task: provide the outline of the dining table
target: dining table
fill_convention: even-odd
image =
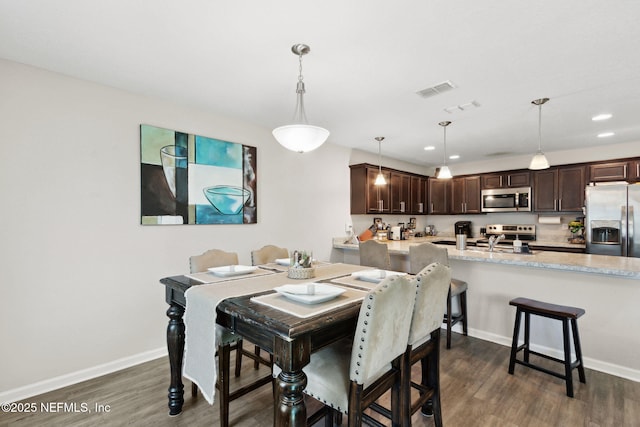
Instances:
[[[245,278],[237,276],[228,279],[239,285],[244,281],[253,281],[253,290],[257,281],[264,284],[263,289],[248,294],[229,297],[218,301],[214,321],[272,354],[274,363],[282,369],[276,381],[276,401],[274,405],[274,426],[305,426],[307,421],[307,414],[303,392],[308,382],[302,368],[308,364],[312,353],[325,346],[343,338],[353,336],[361,303],[367,291],[375,287],[375,281],[354,280],[352,273],[373,269],[359,265],[336,263],[323,263],[315,266],[315,277],[303,280],[296,280],[288,277],[286,267],[270,264],[258,267],[274,274]],[[188,309],[185,294],[192,286],[217,286],[217,283],[203,283],[200,277],[184,274],[160,279],[165,288],[168,311],[167,344],[170,368],[170,385],[168,391],[169,415],[176,415],[181,412],[184,401],[184,386],[182,382],[182,371],[185,337],[190,331],[185,329],[184,314]],[[350,297],[342,302],[338,299],[311,306],[301,303],[295,308],[296,301],[279,301],[273,287],[306,283],[325,283],[351,290]]]

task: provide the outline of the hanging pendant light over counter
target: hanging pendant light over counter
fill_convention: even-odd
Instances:
[[[549,98],[542,98],[531,101],[531,103],[538,106],[539,110],[538,129],[539,138],[538,150],[530,162],[529,169],[534,170],[538,170],[547,169],[550,167],[548,161],[545,156],[541,149],[541,111],[542,105],[549,101]]]
[[[279,127],[273,130],[273,134],[276,140],[284,147],[290,150],[302,153],[311,151],[321,146],[327,139],[329,135],[329,131],[321,127],[310,125],[308,124],[304,105],[304,99],[305,89],[302,72],[302,56],[310,52],[310,46],[303,44],[294,44],[291,49],[294,54],[298,55],[299,59],[299,76],[296,90],[297,96],[297,100],[296,107],[292,124]]]
[[[452,175],[446,163],[446,155],[447,157],[446,148],[446,127],[452,123],[449,121],[443,121],[438,124],[443,127],[444,133],[444,143],[443,147],[444,149],[443,162],[443,166],[441,166],[437,174],[437,179],[451,179]]]
[[[378,143],[379,147],[379,173],[376,178],[374,185],[378,186],[380,185],[384,185],[388,184],[384,176],[381,171],[381,142],[386,138],[382,137],[375,137],[375,139]]]

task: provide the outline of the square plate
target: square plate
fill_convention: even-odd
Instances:
[[[288,258],[282,258],[280,259],[276,259],[275,262],[280,265],[287,266],[291,265],[290,264],[290,259]]]
[[[208,270],[215,275],[222,277],[228,277],[232,276],[248,274],[256,270],[258,268],[255,266],[233,265],[224,266],[208,268]]]
[[[408,274],[404,272],[391,271],[387,270],[374,269],[372,270],[365,270],[352,273],[351,276],[360,280],[375,283],[379,283],[387,277],[391,276],[402,275]]]
[[[284,285],[274,288],[275,291],[289,299],[307,304],[315,304],[331,300],[345,292],[345,289],[323,283],[313,283],[315,290],[315,294],[308,294],[308,283],[295,285],[294,284]]]

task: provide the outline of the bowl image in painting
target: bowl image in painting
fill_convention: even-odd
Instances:
[[[221,213],[227,215],[234,215],[239,213],[250,196],[250,192],[246,189],[240,187],[219,185],[205,188],[203,190],[206,197],[213,207],[217,209]]]

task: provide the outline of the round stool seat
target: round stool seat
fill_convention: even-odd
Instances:
[[[466,281],[463,281],[458,279],[452,278],[451,281],[451,297],[459,295],[464,292],[467,291],[468,285]]]

